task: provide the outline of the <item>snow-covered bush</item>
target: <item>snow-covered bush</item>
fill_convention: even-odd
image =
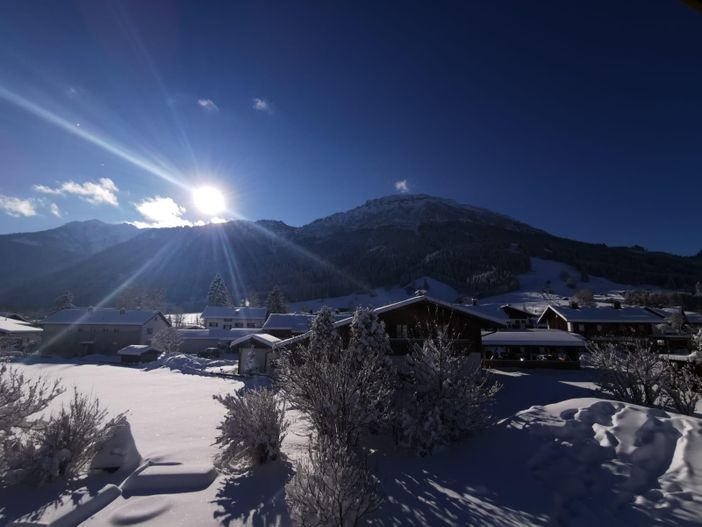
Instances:
[[[40,378],[30,382],[23,374],[6,364],[0,364],[0,486],[13,483],[22,479],[24,468],[28,460],[32,459],[32,444],[28,439],[45,425],[45,421],[37,417],[31,417],[45,409],[49,403],[63,391],[58,381],[52,383]]]
[[[169,326],[158,331],[153,337],[151,344],[151,346],[155,349],[165,353],[172,354],[178,353],[181,347],[183,341],[182,334],[175,328]]]
[[[222,449],[216,460],[219,467],[225,470],[234,467],[243,461],[258,465],[279,458],[281,445],[286,433],[288,423],[285,417],[285,407],[274,392],[266,388],[246,390],[235,394],[228,394],[223,396],[215,395],[214,399],[223,404],[228,411],[219,427],[220,433],[215,441]]]
[[[600,371],[597,383],[601,390],[611,395],[618,400],[646,406],[655,406],[659,404],[659,400],[666,378],[666,370],[665,365],[653,344],[646,340],[636,340],[620,343],[594,343],[589,346],[589,359],[591,364]]]
[[[292,520],[297,525],[308,527],[345,527],[356,526],[368,515],[377,509],[382,502],[378,487],[378,481],[369,470],[366,458],[352,449],[349,445],[330,438],[320,437],[310,445],[308,460],[298,463],[295,474],[286,487],[286,500]]]
[[[663,406],[669,407],[682,414],[689,415],[694,415],[697,403],[702,397],[702,380],[696,373],[692,364],[688,363],[682,363],[677,365],[672,361],[668,361],[665,367],[665,380],[662,392]]]
[[[401,446],[412,449],[421,455],[430,454],[439,446],[458,439],[490,424],[493,420],[490,410],[490,406],[501,386],[466,353],[445,329],[435,326],[428,329],[428,336],[423,343],[414,346],[408,357],[409,375],[404,376],[395,395],[396,407],[395,432],[396,440]]]
[[[281,351],[277,370],[279,385],[288,400],[308,416],[317,435],[334,438],[348,445],[355,445],[361,433],[370,425],[382,422],[390,408],[388,403],[391,390],[388,384],[389,366],[386,362],[387,337],[383,326],[369,310],[357,309],[351,327],[351,337],[349,346],[345,347],[334,329],[332,313],[327,309],[322,309],[314,321],[308,345]]]

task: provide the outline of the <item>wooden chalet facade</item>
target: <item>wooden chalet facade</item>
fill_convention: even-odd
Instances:
[[[618,340],[628,338],[654,338],[656,326],[661,323],[661,318],[642,307],[580,307],[573,305],[567,307],[548,305],[538,321],[538,326],[580,334],[589,340]]]

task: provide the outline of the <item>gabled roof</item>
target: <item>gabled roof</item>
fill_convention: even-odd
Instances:
[[[156,350],[150,346],[146,345],[129,345],[119,350],[118,350],[117,354],[123,356],[140,356],[149,351]]]
[[[616,309],[612,307],[584,307],[576,308],[561,306],[548,305],[539,319],[539,324],[550,309],[567,322],[580,323],[592,323],[653,324],[660,323],[660,317],[642,307],[624,307]]]
[[[665,308],[646,307],[647,310],[653,313],[663,319],[667,319],[675,313],[679,313],[681,312],[680,308],[671,307]],[[702,324],[702,315],[696,312],[692,311],[683,311],[684,319],[685,317],[687,323],[697,325]]]
[[[266,307],[237,307],[215,306],[206,306],[202,313],[202,318],[229,318],[242,320],[253,319],[265,320],[267,313]]]
[[[154,310],[131,310],[111,308],[90,308],[69,308],[58,311],[48,316],[42,321],[42,325],[136,325],[141,326],[145,324],[153,318],[159,316],[170,325],[160,311]]]
[[[257,333],[243,336],[231,342],[231,346],[233,347],[248,341],[253,340],[267,347],[273,348],[275,344],[276,344],[282,340],[278,338],[266,333]]]
[[[38,327],[35,327],[25,322],[24,322],[9,318],[1,317],[0,320],[0,334],[23,334],[40,333],[44,330]]]
[[[484,346],[532,346],[555,347],[586,347],[587,343],[586,339],[580,335],[560,330],[540,329],[524,329],[526,330],[500,331],[483,335],[482,340]]]
[[[488,327],[505,327],[504,319],[505,315],[500,316],[482,312],[477,306],[468,306],[446,302],[424,295],[420,295],[401,301],[376,308],[372,312],[379,314],[403,308],[410,305],[421,303],[427,303],[453,310],[481,320],[487,323]],[[347,325],[351,323],[353,317],[348,317],[335,323],[335,327],[339,327]]]

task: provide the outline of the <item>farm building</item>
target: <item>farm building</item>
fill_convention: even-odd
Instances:
[[[554,367],[577,368],[580,364],[580,354],[586,350],[587,341],[583,336],[561,330],[537,329],[526,329],[522,330],[513,330],[499,331],[483,335],[483,363],[488,367],[503,367],[507,366],[522,367]]]

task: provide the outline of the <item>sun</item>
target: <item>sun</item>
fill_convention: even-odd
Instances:
[[[209,216],[214,216],[225,210],[226,206],[224,194],[219,189],[209,186],[204,186],[193,190],[192,197],[195,207],[202,213]]]

